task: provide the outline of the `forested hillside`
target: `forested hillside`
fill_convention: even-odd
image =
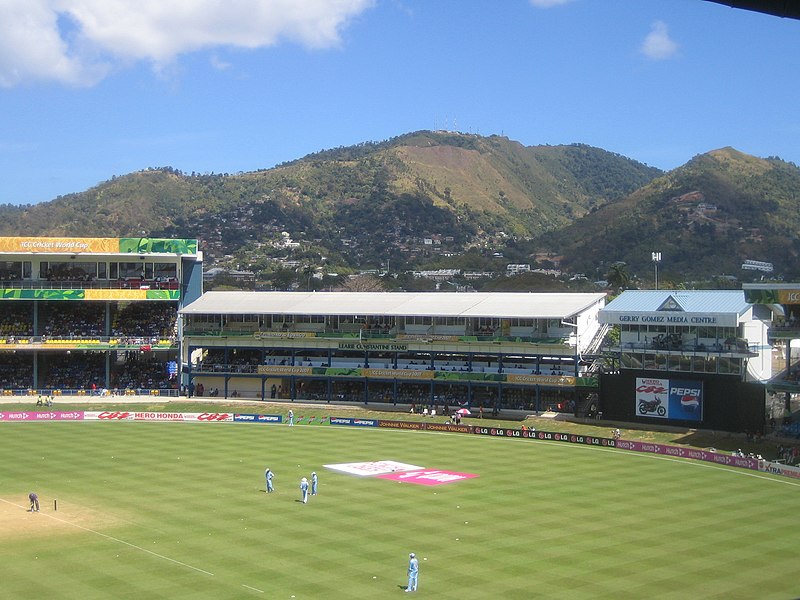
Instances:
[[[651,251],[662,252],[661,269],[665,275],[681,282],[687,278],[727,274],[742,276],[741,266],[744,260],[755,260],[774,263],[776,274],[785,277],[800,277],[800,218],[798,202],[800,193],[800,168],[776,158],[762,159],[746,155],[729,147],[695,157],[685,165],[658,178],[624,199],[601,208],[565,228],[541,237],[538,244],[564,256],[563,264],[570,269],[593,272],[614,261],[624,261],[632,273],[652,272]]]
[[[454,254],[509,238],[526,238],[570,224],[574,219],[622,197],[660,175],[660,171],[615,154],[583,145],[527,147],[500,136],[485,137],[445,132],[417,132],[386,141],[324,151],[271,169],[235,174],[185,174],[170,168],[155,168],[118,177],[83,192],[60,197],[53,201],[29,207],[3,206],[0,233],[7,236],[24,230],[27,235],[134,235],[197,237],[203,241],[208,264],[238,253],[243,268],[267,269],[283,231],[303,246],[290,252],[300,261],[326,256],[327,262],[351,268],[373,267],[387,260],[412,267],[437,258],[438,253]]]
[[[727,148],[700,155],[668,174],[614,153],[583,145],[526,147],[505,137],[421,131],[384,141],[322,151],[273,168],[234,174],[183,173],[171,168],[154,168],[113,178],[86,191],[34,206],[0,206],[0,235],[61,236],[154,236],[199,238],[208,265],[253,271],[258,281],[274,278],[276,273],[350,272],[392,265],[394,271],[449,268],[503,273],[508,262],[540,264],[602,280],[612,264],[624,262],[631,275],[650,273],[650,252],[661,251],[664,274],[679,281],[739,272],[743,259],[770,261],[783,276],[797,276],[800,223],[797,207],[800,169],[777,158],[761,159]]]

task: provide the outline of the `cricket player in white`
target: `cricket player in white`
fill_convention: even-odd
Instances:
[[[311,477],[311,495],[314,496],[317,494],[318,481],[318,477],[316,473],[317,472],[312,472]]]
[[[303,477],[300,484],[300,488],[302,496],[302,502],[307,504],[308,496],[309,484],[307,478]]]
[[[418,577],[419,569],[418,560],[413,552],[409,555],[408,578],[408,585],[404,592],[413,592],[417,590]]]

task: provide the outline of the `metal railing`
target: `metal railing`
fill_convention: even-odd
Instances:
[[[102,280],[0,280],[0,289],[51,289],[58,290],[103,289],[149,289],[176,290],[180,288],[179,281],[166,281],[132,278],[124,279]]]

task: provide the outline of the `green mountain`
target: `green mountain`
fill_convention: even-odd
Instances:
[[[650,280],[654,269],[650,258],[653,251],[661,251],[660,273],[676,281],[727,274],[741,277],[743,260],[753,260],[774,263],[775,273],[787,278],[797,278],[800,274],[800,215],[798,211],[800,196],[800,167],[776,158],[761,159],[744,154],[732,148],[725,148],[695,157],[685,165],[659,177],[623,199],[608,203],[566,227],[539,237],[535,243],[554,254],[563,256],[562,266],[570,270],[601,276],[614,261],[625,261],[629,272]]]
[[[201,239],[209,264],[219,261],[258,271],[274,270],[273,259],[280,257],[311,263],[325,256],[328,263],[347,268],[375,267],[390,259],[396,267],[418,265],[444,254],[458,254],[469,248],[501,243],[503,239],[525,239],[564,227],[607,204],[617,202],[663,173],[659,170],[607,151],[583,145],[526,147],[505,137],[422,131],[384,141],[324,151],[269,169],[237,174],[188,174],[169,168],[155,168],[114,178],[85,191],[33,206],[0,206],[0,235],[59,235],[192,237]]]
[[[392,264],[393,270],[453,268],[503,272],[507,262],[557,264],[570,273],[585,273],[590,280],[604,278],[611,264],[624,262],[629,273],[646,282],[652,277],[651,251],[661,251],[660,273],[678,282],[727,274],[741,276],[743,260],[773,262],[776,274],[789,278],[800,277],[800,218],[797,199],[800,188],[800,168],[776,158],[758,159],[728,147],[695,157],[685,165],[667,173],[613,153],[583,145],[527,147],[505,137],[422,131],[379,142],[326,150],[269,169],[237,174],[183,173],[171,168],[154,168],[113,178],[88,190],[34,206],[0,206],[0,235],[61,236],[125,236],[184,237],[200,239],[208,265],[255,271],[259,280],[302,271],[309,278],[320,264],[329,272],[345,273]]]

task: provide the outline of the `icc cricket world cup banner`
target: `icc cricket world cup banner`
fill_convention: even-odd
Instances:
[[[183,254],[192,255],[197,253],[197,240],[187,239],[133,238],[104,238],[70,237],[39,238],[34,237],[0,237],[0,252],[65,253],[151,253]]]
[[[702,422],[703,414],[703,385],[701,381],[654,378],[636,378],[635,400],[636,408],[635,416],[674,420]]]
[[[745,301],[754,304],[796,304],[800,303],[800,289],[744,289]]]

